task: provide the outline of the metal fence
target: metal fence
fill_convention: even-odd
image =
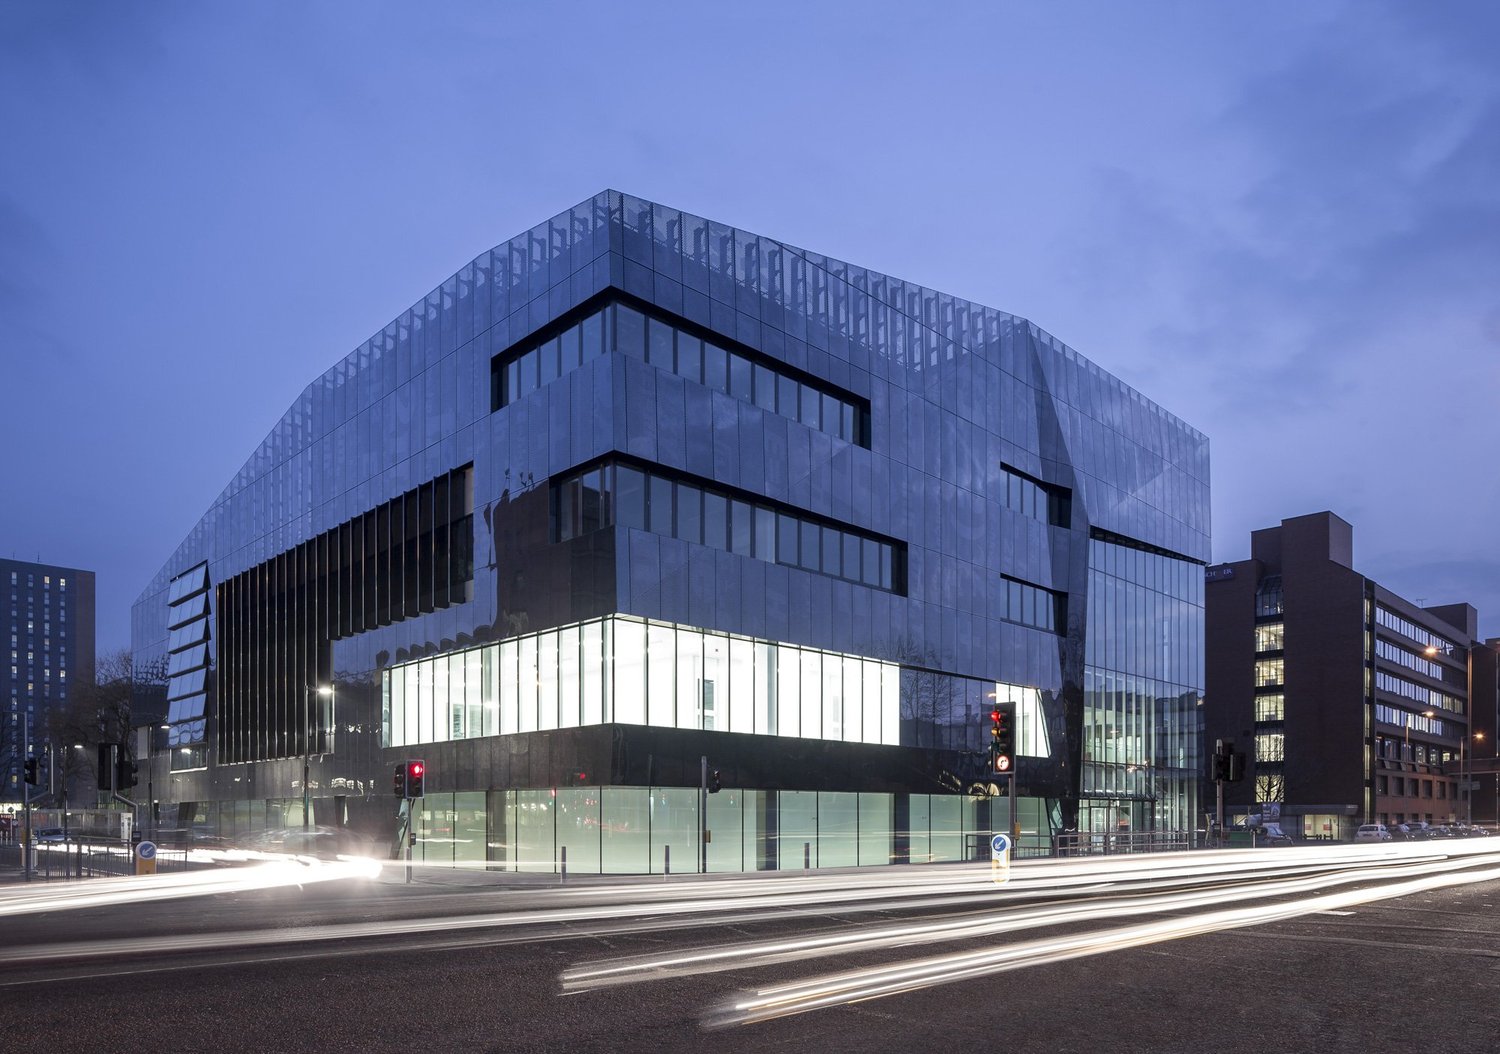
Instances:
[[[51,881],[74,880],[134,874],[135,865],[133,849],[118,841],[72,839],[58,842],[38,842],[30,847],[32,880]],[[11,877],[23,874],[25,869],[24,846],[16,843],[0,845],[0,869]],[[187,851],[179,850],[159,850],[156,855],[156,869],[158,873],[184,871],[195,865],[189,864]]]
[[[1083,832],[1058,832],[1050,834],[1023,832],[1015,842],[1013,856],[1019,858],[1065,857],[1185,851],[1199,845],[1195,831],[1153,831],[1148,832],[1099,833]],[[991,834],[968,834],[966,838],[966,855],[969,860],[989,860]]]

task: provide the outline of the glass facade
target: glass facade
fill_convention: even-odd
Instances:
[[[802,569],[893,592],[905,591],[903,550],[899,545],[758,502],[714,487],[625,464],[605,463],[553,484],[553,534],[561,542],[612,526],[643,530],[743,556]]]
[[[869,407],[864,400],[793,375],[783,363],[767,359],[742,346],[732,350],[693,331],[687,322],[622,304],[606,304],[588,311],[585,316],[557,333],[510,350],[494,360],[492,384],[495,409],[499,409],[537,390],[597,356],[616,352],[636,358],[688,380],[847,441],[869,446]]]
[[[382,743],[389,747],[618,722],[676,728],[891,744],[899,743],[899,668],[897,664],[630,618],[612,617],[395,666],[382,672]]]
[[[692,794],[702,753],[743,774],[723,861],[769,858],[758,846],[809,834],[820,861],[949,858],[996,815],[962,793],[982,760],[989,695],[1015,693],[1021,711],[1020,816],[1034,838],[1097,821],[1185,829],[1192,822],[1201,654],[1200,563],[1208,556],[1209,464],[1205,437],[1025,319],[638,198],[607,191],[480,255],[311,382],[143,590],[132,614],[136,664],[169,669],[178,751],[197,766],[157,782],[173,802],[222,818],[246,801],[269,816],[272,802],[300,803],[303,751],[309,756],[313,817],[390,840],[390,767],[418,743],[430,765],[431,839],[472,860],[524,842],[543,860],[579,827],[620,835],[621,854],[648,871],[662,848],[693,855],[680,793]],[[462,501],[449,494],[446,542],[416,523],[411,560],[394,561],[393,507],[458,472]],[[447,566],[445,603],[422,603],[422,567]],[[304,709],[313,681],[335,689],[314,714]]]
[[[1095,537],[1090,542],[1090,631],[1088,635],[1084,729],[1084,795],[1092,799],[1082,811],[1080,830],[1102,833],[1151,829],[1192,830],[1196,816],[1201,744],[1203,566],[1195,561]]]

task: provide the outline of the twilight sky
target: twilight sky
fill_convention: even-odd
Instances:
[[[987,2],[932,15],[925,4],[699,3],[155,3],[4,0],[0,20],[0,553],[96,569],[100,651],[128,646],[131,602],[306,383],[476,254],[609,186],[1026,316],[1211,436],[1215,559],[1248,557],[1250,530],[1326,507],[1354,524],[1357,568],[1408,598],[1476,604],[1485,636],[1500,635],[1500,89],[1500,5],[1487,0],[1416,3]]]

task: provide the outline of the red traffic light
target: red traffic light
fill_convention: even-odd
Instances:
[[[413,776],[421,776],[424,771],[424,765],[420,762],[412,762],[409,768],[410,774]]]
[[[997,724],[1001,721],[1002,716],[1001,712],[997,707],[990,712],[990,720]]]

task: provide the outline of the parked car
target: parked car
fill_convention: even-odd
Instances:
[[[1411,837],[1410,827],[1403,823],[1386,825],[1392,840],[1401,841],[1409,840]]]
[[[66,833],[62,828],[56,827],[38,829],[35,834],[35,841],[38,843],[64,843],[67,839]]]
[[[1448,838],[1463,837],[1466,832],[1457,826],[1440,823],[1432,826],[1432,836],[1436,838]]]
[[[1392,840],[1392,834],[1385,824],[1377,823],[1360,825],[1355,836],[1355,842],[1384,842]]]
[[[1435,830],[1432,825],[1424,821],[1413,820],[1406,823],[1410,837],[1414,840],[1424,840],[1436,837]]]

